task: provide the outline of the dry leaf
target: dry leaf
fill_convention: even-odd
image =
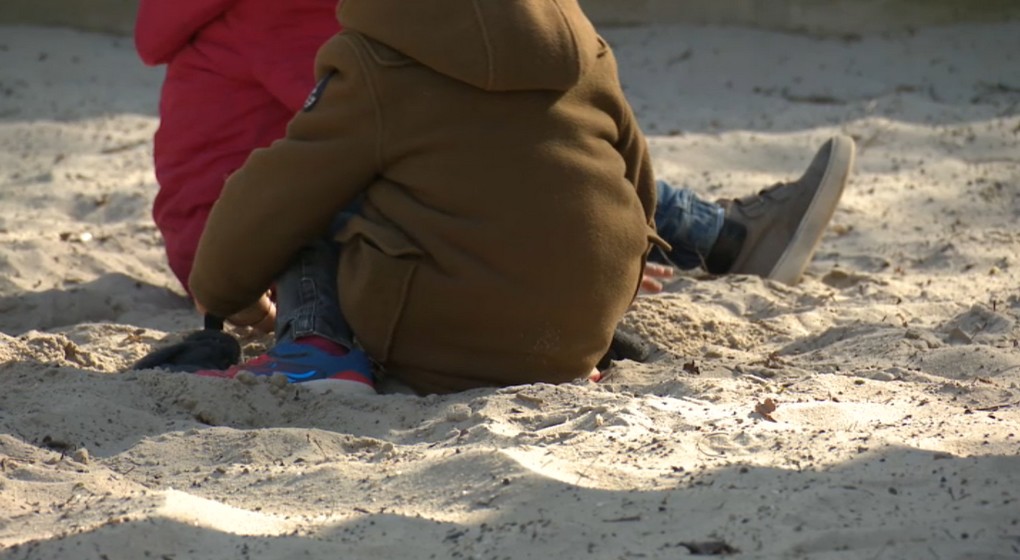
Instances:
[[[754,411],[768,421],[773,422],[777,421],[770,415],[777,409],[777,405],[774,400],[770,398],[766,398],[763,402],[758,403],[755,407]]]

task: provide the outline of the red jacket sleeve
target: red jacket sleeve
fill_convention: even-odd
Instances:
[[[135,27],[135,46],[143,62],[152,66],[168,62],[179,50],[185,46],[200,29],[231,7],[238,0],[141,0]]]

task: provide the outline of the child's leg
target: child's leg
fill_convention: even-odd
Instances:
[[[663,182],[658,182],[658,202],[655,217],[659,235],[674,247],[666,257],[681,269],[701,267],[715,274],[735,273],[756,275],[790,284],[797,283],[813,255],[846,186],[854,162],[855,146],[851,137],[838,135],[826,142],[818,151],[805,172],[795,181],[777,184],[742,199],[721,201],[717,204],[702,201],[688,189],[676,189]],[[661,261],[663,256],[657,250],[652,256]]]
[[[330,235],[303,248],[276,283],[276,298],[277,310],[276,333],[277,343],[318,337],[349,350],[355,347],[353,332],[343,315],[339,302],[337,287],[337,275],[341,246],[331,239],[361,210],[362,201],[360,197],[335,216],[330,226]]]
[[[364,352],[354,347],[354,336],[340,309],[336,279],[339,250],[333,240],[323,239],[314,242],[300,250],[290,265],[278,279],[276,285],[277,320],[275,345],[266,353],[224,371],[202,371],[201,375],[232,378],[243,372],[259,376],[283,375],[288,382],[358,393],[375,393],[375,382],[372,363]]]
[[[677,189],[662,181],[657,181],[658,201],[655,213],[657,233],[673,247],[664,260],[660,250],[652,251],[651,260],[666,264],[671,263],[682,269],[693,269],[703,266],[705,259],[714,245],[724,223],[724,209],[719,205],[702,200],[689,189]]]
[[[277,344],[288,342],[303,342],[312,337],[316,337],[342,347],[344,351],[354,347],[353,332],[343,316],[339,305],[336,282],[336,273],[339,260],[339,248],[332,240],[323,239],[310,244],[301,250],[291,265],[276,282],[276,301],[277,307],[276,336]]]
[[[233,378],[243,371],[259,376],[284,375],[289,382],[361,393],[372,393],[376,390],[373,366],[367,355],[355,346],[354,335],[340,308],[337,285],[337,271],[341,247],[329,237],[315,241],[300,250],[275,283],[277,309],[276,344],[265,354],[222,372],[200,372],[204,375]],[[341,213],[334,222],[333,231],[337,230],[358,211],[356,202],[349,210]]]

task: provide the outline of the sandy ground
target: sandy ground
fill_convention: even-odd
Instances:
[[[155,191],[150,158],[161,72],[140,67],[127,40],[39,28],[0,28],[0,425],[0,557],[13,559],[224,558],[663,558],[731,554],[736,558],[989,559],[1020,557],[1020,261],[1020,23],[923,30],[908,34],[827,39],[720,28],[672,27],[609,30],[630,97],[648,133],[660,176],[713,197],[742,195],[798,174],[827,135],[841,130],[859,140],[858,169],[804,282],[793,288],[747,277],[682,276],[666,294],[640,299],[626,322],[670,351],[672,358],[652,365],[620,363],[600,385],[529,386],[423,398],[401,395],[354,397],[153,372],[118,373],[148,350],[198,325],[166,267],[148,210]]]

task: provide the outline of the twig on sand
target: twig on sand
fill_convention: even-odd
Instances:
[[[142,140],[138,140],[105,148],[99,151],[101,154],[108,155],[128,151],[137,147],[142,146],[148,143],[149,139],[147,138]]]
[[[974,408],[973,410],[983,412],[993,412],[1007,408],[1009,408],[1020,405],[1020,401],[1013,402],[1005,403],[983,407]]]

